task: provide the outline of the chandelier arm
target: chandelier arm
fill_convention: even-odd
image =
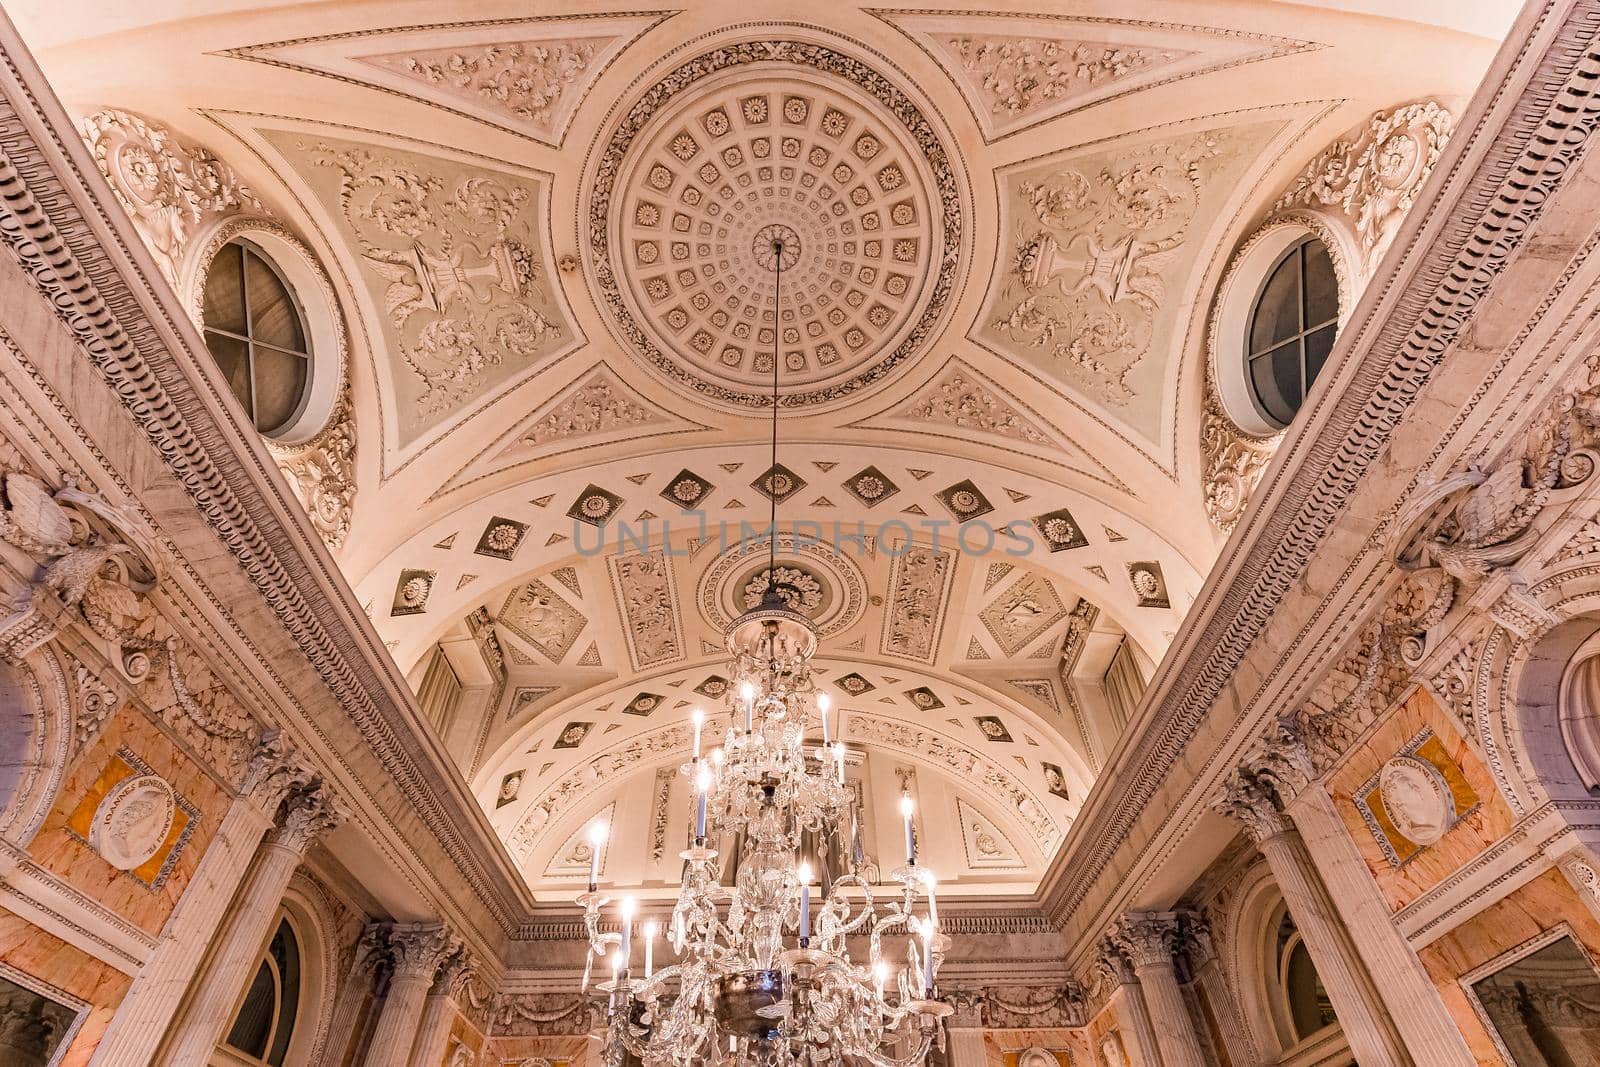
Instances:
[[[920,1032],[914,1051],[906,1057],[894,1057],[872,1050],[866,1050],[855,1055],[876,1067],[915,1067],[924,1061],[933,1043],[933,1032]]]

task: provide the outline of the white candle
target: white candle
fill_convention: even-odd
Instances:
[[[922,925],[924,952],[923,991],[925,996],[930,995],[933,987],[934,966],[933,949],[933,942],[935,935],[933,925],[930,920]]]
[[[707,797],[711,777],[703,766],[697,774],[695,785],[697,793],[695,836],[697,843],[704,841],[706,831]]]
[[[878,960],[872,965],[872,970],[877,998],[882,1001],[885,982],[887,977],[888,967],[882,960]]]
[[[681,953],[685,940],[685,935],[683,913],[680,911],[675,911],[673,921],[673,938],[675,949]]]
[[[836,764],[837,781],[842,787],[845,783],[845,751],[842,742],[835,742],[833,747]]]
[[[699,761],[701,750],[702,729],[705,717],[703,710],[697,707],[692,711],[693,737],[693,760]]]
[[[830,736],[828,716],[831,706],[831,697],[826,693],[819,693],[817,697],[824,747],[830,743]]]
[[[811,866],[807,863],[802,862],[797,868],[797,875],[801,885],[800,911],[798,936],[803,947],[809,939],[811,931],[811,882],[813,874]]]
[[[598,821],[591,825],[588,835],[591,853],[590,860],[588,883],[588,891],[593,894],[597,888],[597,884],[601,851],[607,838],[608,827],[604,821]]]
[[[903,791],[900,803],[900,808],[903,818],[905,843],[908,865],[915,865],[916,857],[913,824],[913,803],[908,791]]]
[[[616,1004],[621,966],[621,949],[614,951],[611,957],[611,968],[612,988],[609,995],[610,1007],[614,1010]]]
[[[753,712],[755,700],[755,690],[752,683],[747,681],[741,684],[741,699],[744,705],[745,713],[745,733],[753,731]]]
[[[633,921],[637,905],[634,896],[625,896],[620,903],[620,909],[622,917],[622,936],[619,948],[622,961],[622,972],[626,974],[631,953],[631,944]]]
[[[644,930],[644,957],[645,979],[649,980],[653,974],[653,942],[658,932],[658,924],[653,920],[646,923]]]

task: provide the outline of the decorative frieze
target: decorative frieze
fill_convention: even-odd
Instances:
[[[493,1031],[497,1036],[546,1036],[585,1035],[602,1024],[602,1006],[593,999],[571,993],[521,993],[501,993],[495,1000],[491,1015]]]

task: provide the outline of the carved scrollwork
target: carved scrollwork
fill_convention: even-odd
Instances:
[[[135,114],[117,109],[104,109],[86,117],[81,126],[96,163],[170,283],[177,284],[186,245],[206,220],[237,210],[263,210],[259,201],[228,166],[206,149],[181,141],[170,128]]]
[[[1239,330],[1220,331],[1224,303],[1239,282],[1243,284],[1232,300],[1253,302],[1257,277],[1241,278],[1241,266],[1261,259],[1250,254],[1287,228],[1314,233],[1328,250],[1338,279],[1341,315],[1347,316],[1437,162],[1454,124],[1449,112],[1432,100],[1374,114],[1357,134],[1335,142],[1310,162],[1277,200],[1261,226],[1236,251],[1220,286],[1210,326],[1207,382],[1202,401],[1200,439],[1206,512],[1219,532],[1231,532],[1272,457],[1280,434],[1250,432],[1230,413],[1217,380],[1219,361],[1243,358],[1234,348]]]
[[[0,538],[32,558],[41,569],[6,618],[0,621],[0,653],[13,663],[53,638],[67,618],[74,618],[116,649],[125,675],[134,682],[146,676],[151,668],[150,646],[134,632],[149,612],[145,596],[160,579],[158,557],[143,534],[120,511],[93,493],[82,492],[69,477],[61,489],[50,491],[40,479],[19,469],[3,473],[4,500],[0,504]]]
[[[1422,101],[1372,115],[1365,127],[1349,138],[1336,141],[1310,162],[1273,207],[1276,212],[1299,206],[1337,208],[1352,225],[1359,241],[1362,274],[1369,274],[1386,251],[1440,156],[1453,128],[1452,114],[1436,101]]]

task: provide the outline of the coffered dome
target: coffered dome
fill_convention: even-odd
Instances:
[[[588,210],[588,250],[599,294],[619,339],[666,377],[702,397],[737,406],[764,406],[771,390],[774,346],[781,350],[781,393],[785,406],[798,407],[837,401],[881,379],[925,344],[947,307],[959,262],[964,217],[946,147],[916,104],[868,65],[826,47],[793,41],[733,43],[693,58],[657,81],[611,131],[600,153]],[[784,276],[781,309],[773,303],[780,265]]]

